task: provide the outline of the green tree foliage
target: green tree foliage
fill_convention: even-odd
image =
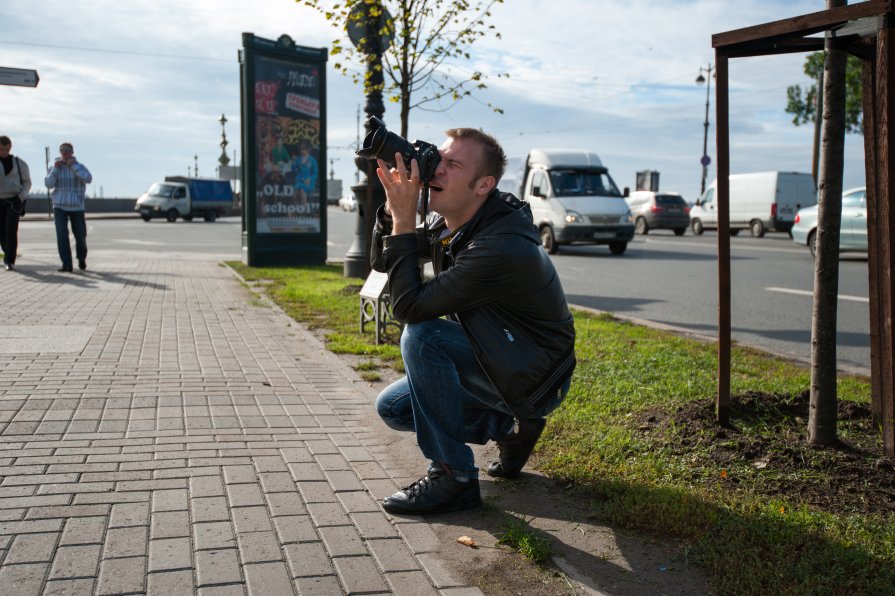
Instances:
[[[367,57],[353,46],[347,35],[351,9],[365,1],[373,14],[384,8],[392,17],[381,30],[381,34],[393,33],[393,41],[383,56],[384,86],[381,90],[390,101],[400,104],[402,136],[407,136],[407,123],[410,110],[417,108],[435,111],[445,111],[475,91],[486,88],[487,73],[461,67],[460,63],[470,61],[470,46],[485,36],[502,37],[493,24],[489,24],[492,7],[504,0],[295,0],[320,12],[341,35],[333,41],[330,52],[334,59],[334,68],[343,74],[352,76],[355,82],[364,82],[366,92],[371,91],[369,77],[364,68],[356,69],[367,64]],[[488,107],[500,114],[503,110],[488,103]],[[510,75],[498,73],[493,75],[499,78]]]
[[[787,88],[787,104],[785,111],[793,115],[793,123],[797,126],[808,123],[814,123],[817,118],[817,105],[818,83],[824,68],[824,52],[815,52],[807,56],[804,67],[805,74],[816,82],[804,89],[798,85],[794,85]],[[863,133],[862,103],[861,62],[859,58],[850,55],[847,60],[846,73],[846,91],[845,122],[846,132]]]

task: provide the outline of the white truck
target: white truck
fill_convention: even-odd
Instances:
[[[139,212],[142,219],[147,222],[154,218],[164,218],[173,223],[180,217],[189,222],[195,217],[201,217],[208,222],[212,222],[233,207],[233,194],[229,181],[222,179],[212,179],[175,176],[168,176],[163,181],[154,183],[136,202],[135,210]]]
[[[621,255],[634,235],[634,227],[624,193],[620,191],[597,155],[591,152],[573,149],[532,149],[524,159],[516,158],[509,160],[507,172],[499,185],[501,189],[514,193],[529,204],[544,247],[551,254],[555,254],[560,245],[577,243],[607,245],[612,254]]]
[[[815,205],[817,201],[813,177],[808,173],[770,171],[729,175],[729,218],[731,235],[737,235],[741,229],[749,229],[753,237],[762,237],[768,231],[789,232],[793,225],[796,212],[801,208]],[[698,236],[706,229],[718,229],[717,206],[717,180],[713,180],[690,210],[690,226],[693,233]]]

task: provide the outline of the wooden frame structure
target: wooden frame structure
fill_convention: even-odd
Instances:
[[[895,100],[890,103],[888,97],[895,84],[895,76],[889,76],[895,65],[895,14],[892,0],[870,0],[859,3],[713,35],[711,44],[715,50],[716,78],[718,233],[719,277],[719,355],[717,410],[718,421],[726,425],[729,420],[730,397],[731,307],[729,212],[729,136],[728,69],[729,59],[823,50],[825,37],[817,37],[821,33],[838,41],[844,50],[861,58],[863,63],[863,106],[866,180],[868,213],[868,239],[869,299],[873,416],[882,427],[884,452],[889,457],[895,457],[895,321],[895,200]]]

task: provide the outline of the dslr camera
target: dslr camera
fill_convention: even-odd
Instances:
[[[427,184],[434,176],[435,170],[441,159],[437,147],[429,142],[417,140],[412,144],[402,137],[392,132],[388,131],[383,121],[371,115],[368,121],[370,132],[365,136],[362,148],[355,153],[359,156],[371,159],[381,159],[392,168],[396,166],[395,154],[400,153],[409,172],[411,160],[416,159],[418,163],[421,181]]]

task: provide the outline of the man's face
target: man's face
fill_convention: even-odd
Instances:
[[[430,182],[430,191],[429,208],[450,219],[458,214],[465,213],[477,199],[473,186],[477,179],[477,174],[482,155],[482,147],[474,140],[448,138],[442,145],[439,151],[441,159]]]
[[[60,146],[60,154],[63,160],[67,160],[69,158],[73,155],[73,149],[69,146]]]
[[[0,158],[4,158],[8,157],[11,151],[11,145],[6,145],[0,144]]]

